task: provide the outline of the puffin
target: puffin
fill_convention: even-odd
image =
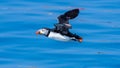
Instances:
[[[75,9],[70,10],[66,12],[65,13],[60,15],[57,17],[58,21],[58,23],[54,24],[54,28],[50,29],[52,28],[41,28],[36,31],[37,36],[39,33],[39,35],[43,35],[47,37],[55,40],[64,41],[72,41],[70,40],[81,42],[83,41],[83,38],[76,34],[69,31],[71,28],[72,30],[72,27],[70,23],[69,24],[69,20],[71,20],[77,17],[78,16],[80,11],[79,12],[79,8],[75,8]]]

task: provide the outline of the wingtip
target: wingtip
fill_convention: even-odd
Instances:
[[[79,8],[76,8],[76,10],[79,10]]]
[[[76,9],[72,9],[75,11],[79,11],[79,8],[74,8]]]
[[[80,10],[85,10],[85,8],[76,8]]]
[[[85,10],[85,8],[74,8],[76,9],[72,9],[76,11]]]

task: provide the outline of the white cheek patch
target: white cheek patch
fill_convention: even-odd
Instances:
[[[42,31],[38,31],[42,34],[44,33]]]
[[[44,29],[40,29],[42,30],[39,30],[41,34],[46,35],[48,34],[48,30]]]

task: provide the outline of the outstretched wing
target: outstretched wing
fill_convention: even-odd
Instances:
[[[68,11],[64,14],[66,17],[70,17],[70,19],[73,19],[77,17],[79,13],[79,9],[75,9]]]
[[[66,12],[62,15],[61,14],[58,18],[59,22],[59,24],[64,24],[62,23],[69,24],[69,20],[72,19],[76,18],[77,17],[79,13],[79,9],[72,9],[74,10],[70,10]]]
[[[59,32],[63,34],[67,34],[68,33],[70,28],[71,28],[71,24],[70,26],[69,21],[71,19],[73,19],[77,17],[79,13],[79,9],[72,9],[74,10],[70,10],[64,13],[64,14],[59,16],[58,19],[59,21],[56,25],[55,23],[55,28],[53,30],[57,32]]]

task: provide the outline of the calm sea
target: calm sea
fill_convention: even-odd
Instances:
[[[0,68],[120,68],[120,0],[0,0]],[[69,21],[71,22],[73,28],[70,31],[79,35],[84,39],[82,43],[72,41],[70,42],[66,42],[58,41],[46,38],[46,37],[38,35],[38,36],[34,33],[40,28],[45,27],[54,28],[53,24],[57,23],[57,16],[58,16],[69,10],[73,9],[75,8],[84,8],[84,10],[81,10],[79,16],[73,20]]]

